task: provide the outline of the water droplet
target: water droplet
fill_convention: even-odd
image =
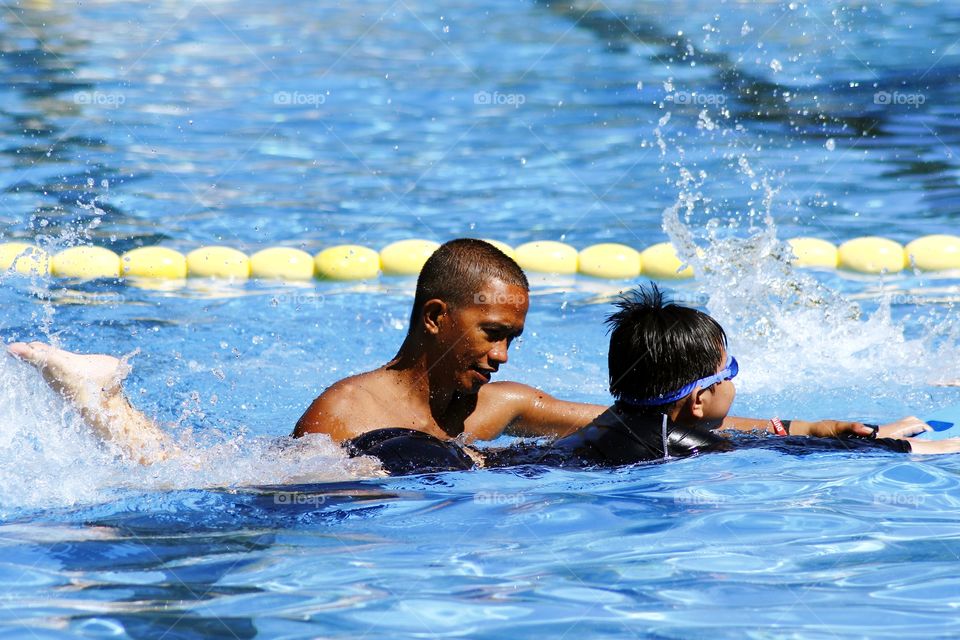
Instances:
[[[826,149],[830,151],[834,151],[836,147],[836,143],[834,139],[831,138],[826,141],[825,145],[824,145]]]

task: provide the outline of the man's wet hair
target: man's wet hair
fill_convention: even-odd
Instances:
[[[656,285],[640,287],[620,296],[615,305],[618,310],[610,315],[606,321],[611,330],[608,360],[610,392],[617,401],[625,397],[643,400],[672,392],[695,380],[715,374],[719,365],[723,363],[727,340],[724,330],[712,317],[698,310],[673,303]],[[664,405],[652,407],[658,412]]]
[[[424,304],[430,299],[439,299],[453,306],[473,304],[477,301],[477,296],[486,284],[493,279],[498,279],[509,285],[515,285],[529,292],[529,283],[523,271],[516,262],[492,244],[478,239],[462,238],[449,241],[440,246],[426,261],[419,275],[410,324],[411,331],[417,324]]]

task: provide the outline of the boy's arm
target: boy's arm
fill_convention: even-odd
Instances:
[[[922,440],[910,438],[905,438],[910,441],[911,453],[928,455],[960,452],[960,438],[952,438],[940,440]]]
[[[873,429],[860,422],[828,420],[815,421],[789,420],[789,435],[799,435],[816,437],[869,436],[873,435]],[[909,417],[898,421],[880,426],[876,436],[883,438],[901,438],[918,434],[931,428],[915,417]],[[775,434],[774,426],[769,419],[727,416],[719,428],[746,431],[760,430]]]

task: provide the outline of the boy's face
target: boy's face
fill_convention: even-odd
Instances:
[[[736,393],[734,381],[729,379],[714,384],[707,388],[697,391],[699,403],[702,403],[703,417],[697,422],[706,427],[712,429],[718,427],[728,414]],[[725,349],[721,362],[716,369],[717,373],[724,369],[728,357]]]

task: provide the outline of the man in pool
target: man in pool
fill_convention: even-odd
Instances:
[[[608,407],[559,400],[535,388],[512,382],[491,382],[491,378],[508,359],[508,347],[522,333],[529,304],[527,279],[516,262],[487,242],[462,238],[442,245],[426,262],[419,277],[408,333],[395,357],[380,368],[338,381],[316,398],[295,426],[294,436],[322,433],[362,454],[368,451],[356,441],[364,436],[379,441],[385,428],[399,428],[440,439],[489,440],[506,433],[524,436],[563,437],[593,422]],[[128,367],[111,356],[73,354],[38,342],[10,344],[10,352],[39,368],[50,385],[73,402],[98,435],[120,447],[128,456],[145,463],[163,458],[175,449],[166,433],[129,403],[119,385]],[[792,434],[825,437],[873,434],[871,429],[859,423],[830,421],[808,422],[793,420]],[[917,419],[909,419],[879,428],[883,437],[912,435],[926,428]],[[769,420],[726,417],[721,428],[772,430]]]

